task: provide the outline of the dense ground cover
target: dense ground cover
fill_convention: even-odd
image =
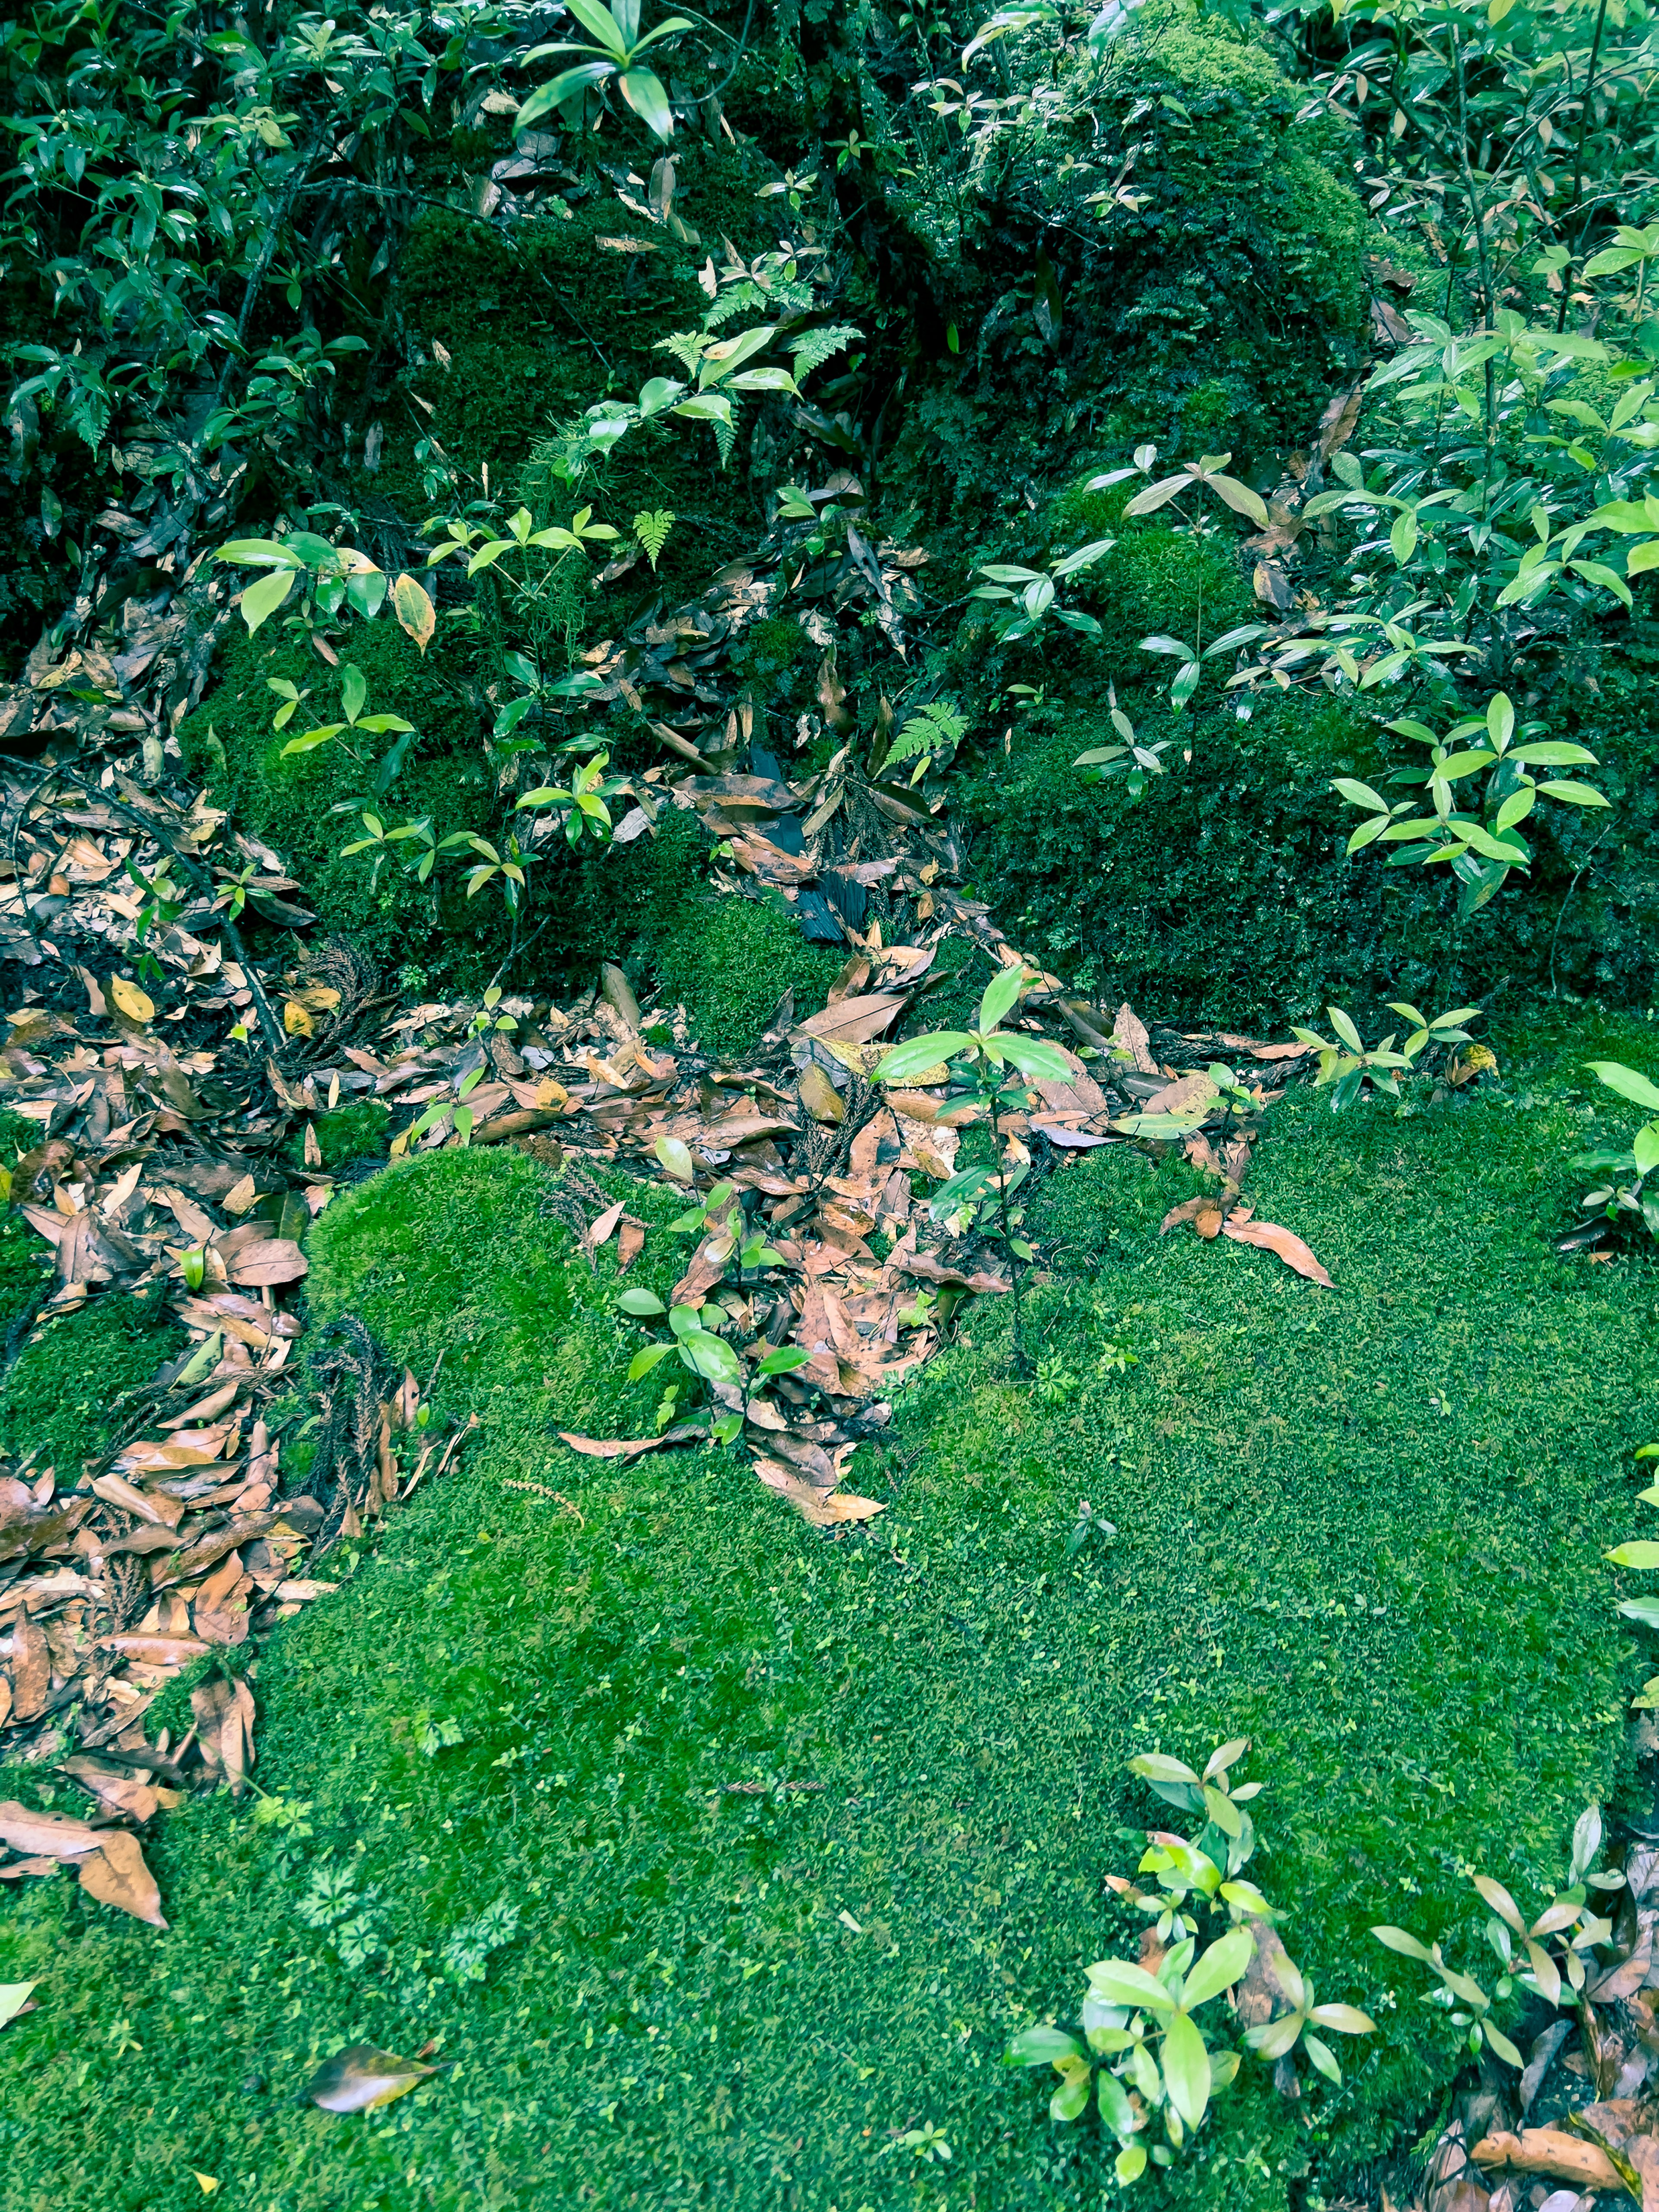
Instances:
[[[1122,1760],[1149,1744],[1190,1756],[1233,1732],[1254,1737],[1266,1885],[1323,1995],[1366,2004],[1383,2025],[1344,2094],[1291,2110],[1243,2086],[1172,2193],[1182,2206],[1276,2204],[1430,2115],[1449,2035],[1364,1929],[1382,1917],[1437,1932],[1467,1923],[1465,1869],[1488,1865],[1529,1894],[1585,1799],[1617,1787],[1624,1698],[1643,1670],[1613,1613],[1602,1547],[1632,1523],[1629,1448],[1653,1428],[1655,1279],[1646,1265],[1563,1263],[1543,1242],[1594,1103],[1576,1064],[1595,1049],[1659,1068],[1652,1031],[1579,1024],[1508,1051],[1504,1087],[1411,1114],[1330,1116],[1305,1095],[1282,1106],[1253,1185],[1258,1210],[1309,1237],[1340,1286],[1322,1294],[1259,1252],[1156,1234],[1188,1171],[1116,1148],[1066,1170],[1044,1199],[1055,1282],[1037,1296],[1043,1367],[1035,1387],[1009,1382],[1001,1313],[985,1303],[899,1407],[889,1447],[854,1482],[890,1501],[872,1535],[826,1541],[722,1457],[670,1455],[618,1470],[572,1459],[551,1430],[643,1428],[650,1386],[626,1387],[609,1290],[540,1211],[548,1171],[520,1156],[443,1153],[337,1198],[312,1236],[314,1305],[353,1311],[485,1425],[465,1472],[404,1514],[335,1599],[278,1633],[260,1663],[265,1819],[221,1796],[172,1815],[155,1851],[172,1930],[161,1936],[89,1904],[66,1878],[25,1886],[0,1943],[0,1978],[41,1978],[41,2008],[0,2039],[0,2200],[9,2212],[156,2212],[199,2200],[202,2172],[234,2204],[295,2212],[453,2205],[1079,2206],[1097,2203],[1106,2167],[1091,2128],[1054,2142],[1034,2083],[997,2063],[1008,2029],[1073,2002],[1082,1966],[1124,1932],[1100,1889],[1152,1813]],[[357,2037],[411,2050],[432,2036],[453,2069],[378,2117],[337,2121],[290,2102],[317,2057]],[[1066,1554],[1080,1495],[1118,1524],[1115,1543]],[[926,2121],[944,2130],[955,2159],[920,2165],[893,2134]],[[642,1267],[660,1288],[673,1278],[672,1240],[653,1236]]]

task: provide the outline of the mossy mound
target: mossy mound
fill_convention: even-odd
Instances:
[[[1659,1072],[1650,1035],[1581,1029],[1540,1042],[1505,1088],[1424,1111],[1332,1115],[1305,1094],[1275,1115],[1252,1185],[1259,1210],[1308,1236],[1340,1286],[1322,1293],[1257,1250],[1157,1232],[1191,1172],[1116,1148],[1061,1171],[1035,1225],[1066,1276],[1036,1296],[1036,1383],[1010,1381],[1004,1311],[976,1306],[851,1480],[888,1506],[871,1534],[826,1543],[723,1454],[674,1452],[614,1466],[566,1453],[555,1433],[648,1434],[661,1375],[630,1387],[610,1249],[588,1264],[543,1212],[546,1173],[520,1155],[453,1152],[396,1167],[327,1208],[311,1235],[314,1312],[354,1311],[437,1387],[441,1409],[484,1424],[462,1471],[403,1515],[339,1595],[279,1631],[259,1662],[261,1803],[192,1800],[149,1844],[173,1931],[163,1939],[93,1903],[66,1877],[22,1886],[0,1941],[0,1977],[42,1979],[41,2006],[0,2039],[0,2159],[17,2212],[135,2212],[167,2200],[180,2171],[258,2175],[260,2202],[286,2212],[563,2204],[937,2207],[962,2197],[1015,2212],[1090,2212],[1111,2185],[1096,2131],[1050,2129],[1045,2086],[999,2063],[1010,2030],[1075,2004],[1085,1965],[1135,1935],[1100,1882],[1134,1856],[1116,1832],[1159,1817],[1123,1767],[1143,1747],[1191,1757],[1249,1734],[1262,1848],[1254,1866],[1324,1999],[1360,2002],[1377,2021],[1344,2090],[1287,2107],[1249,2069],[1153,2204],[1193,2212],[1282,2212],[1411,2128],[1455,2063],[1455,2030],[1367,1928],[1395,1918],[1461,1952],[1480,1940],[1470,1863],[1535,1898],[1586,1799],[1617,1796],[1625,1700],[1650,1668],[1621,1631],[1604,1545],[1639,1517],[1630,1457],[1659,1395],[1647,1270],[1559,1262],[1540,1235],[1588,1102],[1573,1063],[1598,1049]],[[429,2041],[451,2068],[384,2112],[346,2121],[295,2106],[294,2093],[325,2055],[359,2039],[410,2051]],[[655,1225],[630,1279],[665,1293],[687,1249]],[[920,2168],[887,2146],[926,2120],[952,2145],[949,2168]],[[1115,1541],[1066,1553],[1080,1496],[1118,1527]],[[600,1170],[606,1187],[657,1225],[679,1201]],[[480,1951],[479,1917],[499,1905],[500,1948]],[[9,1794],[50,1795],[33,1769],[5,1777]]]
[[[904,225],[917,256],[930,374],[916,380],[896,463],[929,514],[1012,506],[1026,483],[1048,480],[1079,424],[1118,448],[1146,438],[1185,453],[1227,451],[1252,468],[1309,434],[1333,387],[1352,375],[1363,355],[1367,315],[1366,218],[1352,186],[1348,143],[1328,124],[1304,117],[1304,100],[1255,35],[1176,1],[1141,9],[1103,58],[1085,44],[1054,52],[1039,93],[984,139],[981,155],[964,177],[945,157],[887,186],[889,210]],[[1053,33],[1035,29],[1010,51],[1010,66],[1029,82]]]
[[[652,949],[649,964],[666,998],[684,1000],[692,1027],[708,1048],[738,1060],[753,1051],[785,988],[795,990],[797,1019],[818,1010],[847,954],[806,942],[794,917],[762,901],[702,894],[690,902],[673,929]]]
[[[100,1450],[115,1434],[124,1418],[127,1395],[149,1382],[162,1363],[182,1347],[187,1338],[156,1290],[125,1296],[112,1294],[41,1322],[0,1383],[0,1451],[15,1459],[29,1453],[39,1466],[55,1465],[65,1487],[78,1477],[82,1461]]]
[[[1050,700],[1026,718],[1006,758],[992,754],[964,778],[959,804],[975,826],[972,862],[979,895],[991,900],[1007,929],[1085,992],[1172,1020],[1200,1016],[1233,1024],[1278,1024],[1316,1015],[1332,1000],[1357,1007],[1395,996],[1439,1006],[1480,996],[1502,982],[1540,994],[1558,986],[1640,1004],[1651,1001],[1650,943],[1659,908],[1655,823],[1641,778],[1656,756],[1655,739],[1638,730],[1589,739],[1606,750],[1619,808],[1610,827],[1589,826],[1569,807],[1538,823],[1533,875],[1462,922],[1448,871],[1389,869],[1376,849],[1346,855],[1355,817],[1330,788],[1338,775],[1377,781],[1399,758],[1369,714],[1322,696],[1266,696],[1243,721],[1228,708],[1177,720],[1160,703],[1130,703],[1140,741],[1174,740],[1138,804],[1121,782],[1094,785],[1073,763],[1083,750],[1121,742],[1101,705]],[[1582,883],[1574,879],[1598,840],[1602,856]]]

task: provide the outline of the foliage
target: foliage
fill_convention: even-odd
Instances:
[[[1493,2003],[1508,1998],[1517,1987],[1557,2008],[1582,2000],[1595,1947],[1612,1939],[1612,1921],[1591,1908],[1588,1891],[1616,1892],[1625,1886],[1621,1872],[1590,1872],[1604,1833],[1600,1809],[1591,1805],[1580,1817],[1573,1832],[1571,1860],[1565,1885],[1553,1890],[1543,1911],[1528,1924],[1508,1890],[1487,1875],[1473,1875],[1473,1886],[1492,1912],[1485,1933],[1500,1963],[1500,1975],[1491,1995],[1474,1978],[1448,1966],[1438,1942],[1428,1946],[1403,1929],[1389,1925],[1374,1927],[1371,1934],[1391,1951],[1428,1965],[1441,1984],[1426,2001],[1442,2006],[1453,2026],[1465,2032],[1470,2055],[1480,2056],[1483,2044],[1509,2065],[1520,2069],[1526,2062],[1512,2040],[1490,2018]]]
[[[1311,1988],[1277,1942],[1265,1948],[1261,1936],[1277,1917],[1260,1891],[1240,1874],[1256,1850],[1253,1818],[1243,1808],[1264,1785],[1231,1785],[1230,1772],[1249,1747],[1238,1738],[1213,1751],[1201,1774],[1165,1753],[1141,1753],[1127,1761],[1129,1770],[1182,1811],[1206,1815],[1201,1831],[1191,1839],[1150,1830],[1139,1872],[1158,1877],[1151,1892],[1121,1876],[1107,1876],[1109,1888],[1154,1918],[1153,1947],[1143,1944],[1140,1963],[1112,1958],[1091,1966],[1078,2034],[1054,2027],[1030,2027],[1011,2040],[1004,2063],[1026,2067],[1049,2063],[1062,2079],[1049,2104],[1055,2122],[1075,2122],[1097,2101],[1103,2124],[1119,2141],[1115,2176],[1125,2186],[1139,2179],[1151,2163],[1167,2168],[1204,2120],[1212,2095],[1235,2081],[1242,2058],[1200,2009],[1241,1984],[1257,1960],[1268,1975],[1269,2013],[1284,1999],[1288,2011],[1246,2027],[1245,2050],[1281,2064],[1299,2046],[1317,2071],[1340,2087],[1340,2066],[1316,2028],[1342,2034],[1374,2033],[1375,2023],[1355,2006],[1316,2003]],[[1200,1951],[1200,1913],[1225,1915],[1227,1930]],[[1153,2117],[1162,2124],[1163,2142],[1145,2142]]]
[[[1620,1097],[1656,1115],[1638,1129],[1628,1147],[1598,1148],[1573,1160],[1575,1169],[1612,1177],[1612,1181],[1587,1193],[1581,1204],[1587,1212],[1600,1211],[1607,1221],[1622,1227],[1638,1220],[1650,1236],[1659,1237],[1659,1197],[1645,1190],[1647,1179],[1659,1165],[1659,1087],[1635,1069],[1617,1062],[1598,1061],[1587,1064],[1601,1082]]]
[[[1410,800],[1391,806],[1369,786],[1345,778],[1333,786],[1347,802],[1373,810],[1348,841],[1350,854],[1376,841],[1401,847],[1390,866],[1449,862],[1462,884],[1459,913],[1471,914],[1496,895],[1513,869],[1530,870],[1533,850],[1518,830],[1541,797],[1579,806],[1606,807],[1609,801],[1592,786],[1573,779],[1537,780],[1529,769],[1596,763],[1596,756],[1581,744],[1558,740],[1533,741],[1541,724],[1528,725],[1519,732],[1528,741],[1514,746],[1516,726],[1513,702],[1499,691],[1482,715],[1458,722],[1441,738],[1420,722],[1404,718],[1389,723],[1389,729],[1431,748],[1430,767],[1420,773],[1398,771],[1390,781],[1426,786],[1432,815],[1413,814]],[[1455,809],[1454,785],[1485,774],[1481,816]]]
[[[1045,570],[1035,570],[1012,562],[984,563],[975,572],[990,580],[969,594],[976,599],[1012,605],[1010,612],[996,617],[998,641],[1006,645],[1038,633],[1049,613],[1059,622],[1097,641],[1102,635],[1100,623],[1085,611],[1061,604],[1056,598],[1055,584],[1093,566],[1112,550],[1113,539],[1092,541],[1048,564]]]
[[[1469,1032],[1460,1024],[1479,1015],[1480,1009],[1465,1006],[1430,1018],[1406,1001],[1392,1001],[1390,1008],[1413,1024],[1401,1048],[1395,1050],[1395,1031],[1384,1036],[1376,1046],[1367,1048],[1352,1017],[1343,1009],[1332,1006],[1326,1010],[1335,1036],[1328,1038],[1316,1031],[1297,1026],[1294,1035],[1319,1054],[1315,1088],[1331,1088],[1331,1110],[1340,1111],[1368,1091],[1401,1097],[1400,1075],[1413,1071],[1422,1052],[1431,1045],[1443,1048],[1471,1042]]]
[[[877,1080],[889,1085],[912,1083],[941,1063],[950,1064],[952,1085],[975,1097],[990,1126],[994,1160],[965,1166],[949,1176],[928,1200],[930,1215],[958,1236],[971,1222],[999,1236],[1009,1255],[1013,1297],[1013,1350],[1017,1370],[1025,1371],[1026,1358],[1022,1330],[1022,1271],[1036,1255],[1020,1230],[1024,1215],[1007,1202],[1030,1173],[1029,1157],[1012,1160],[995,1141],[1004,1114],[1026,1110],[1037,1102],[1028,1084],[1044,1079],[1066,1081],[1071,1071],[1066,1054],[1048,1041],[1001,1027],[1033,979],[1018,960],[998,973],[983,992],[974,1030],[929,1032],[908,1039],[885,1053],[877,1069]]]
[[[570,10],[590,35],[587,42],[557,42],[534,46],[524,56],[525,64],[551,57],[584,54],[596,58],[567,68],[529,96],[518,110],[514,128],[520,133],[561,107],[570,116],[580,113],[586,94],[613,82],[627,104],[659,140],[668,140],[673,134],[674,117],[669,96],[654,69],[641,65],[641,56],[660,41],[694,27],[687,17],[670,16],[641,36],[640,0],[611,0],[608,9],[592,0],[570,0]]]

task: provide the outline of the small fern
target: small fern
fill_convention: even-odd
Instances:
[[[642,511],[635,516],[633,526],[635,537],[647,555],[652,569],[655,572],[659,556],[676,519],[672,510]]]
[[[953,701],[948,698],[928,702],[909,717],[896,736],[884,763],[884,770],[922,754],[930,755],[954,747],[966,732],[969,725]]]
[[[790,345],[793,373],[799,380],[864,334],[855,326],[837,325],[809,330]]]

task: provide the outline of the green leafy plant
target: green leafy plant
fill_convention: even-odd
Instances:
[[[412,733],[414,726],[394,714],[364,714],[368,687],[362,672],[349,662],[340,671],[340,721],[319,725],[287,740],[280,750],[283,758],[305,755],[337,740],[342,740],[341,749],[365,769],[370,764],[349,740],[352,735],[381,736],[394,732],[404,738]],[[268,686],[283,702],[273,719],[273,729],[284,727],[305,697],[286,679],[267,678]],[[375,765],[377,787],[384,788],[398,770],[395,764],[388,773],[384,761]],[[394,746],[386,758],[400,765],[408,748]]]
[[[1389,1925],[1375,1926],[1370,1933],[1390,1950],[1428,1966],[1440,1984],[1425,2000],[1445,2010],[1453,2025],[1464,2031],[1470,2054],[1479,2055],[1483,2045],[1516,2069],[1526,2063],[1514,2043],[1491,2019],[1492,2008],[1520,1988],[1554,2007],[1573,2002],[1584,1990],[1595,1947],[1609,1942],[1613,1922],[1590,1909],[1589,1892],[1614,1893],[1625,1886],[1622,1873],[1589,1871],[1601,1844],[1603,1830],[1600,1809],[1591,1805],[1576,1823],[1567,1883],[1553,1893],[1543,1911],[1528,1923],[1508,1889],[1485,1875],[1474,1875],[1472,1884],[1492,1915],[1486,1924],[1486,1936],[1500,1964],[1500,1974],[1490,1993],[1473,1977],[1447,1965],[1439,1942],[1427,1945],[1405,1929]]]
[[[1637,1071],[1617,1062],[1600,1061],[1586,1064],[1600,1082],[1623,1098],[1656,1115],[1637,1129],[1628,1147],[1598,1148],[1571,1163],[1578,1170],[1609,1176],[1611,1180],[1586,1192],[1581,1204],[1588,1212],[1599,1212],[1606,1222],[1620,1227],[1640,1223],[1648,1234],[1659,1238],[1659,1194],[1647,1191],[1647,1180],[1659,1166],[1659,1088]]]
[[[1255,1831],[1247,1807],[1262,1785],[1231,1784],[1231,1771],[1249,1747],[1246,1739],[1218,1747],[1200,1773],[1164,1753],[1140,1754],[1127,1764],[1162,1799],[1204,1821],[1194,1838],[1150,1830],[1138,1872],[1152,1882],[1109,1875],[1108,1885],[1125,1903],[1149,1916],[1152,1925],[1139,1962],[1109,1958],[1088,1967],[1088,1985],[1076,2027],[1037,2023],[1012,2039],[1004,2062],[1021,2068],[1050,2064],[1060,2079],[1049,2106],[1055,2122],[1075,2123],[1093,2103],[1120,2147],[1114,2166],[1120,2185],[1133,2184],[1152,2166],[1168,2168],[1206,2118],[1212,2097],[1232,2083],[1246,2053],[1285,2066],[1299,2048],[1316,2071],[1340,2084],[1340,2067],[1320,2032],[1351,2035],[1373,2033],[1376,2024],[1354,2006],[1316,2003],[1311,1986],[1272,1933],[1273,1908],[1241,1871],[1255,1850]],[[1249,1977],[1260,1982],[1267,2015],[1244,2028],[1242,2051],[1228,2046],[1224,2025],[1205,2009]]]
[[[882,775],[908,760],[916,761],[910,780],[912,786],[920,781],[936,761],[942,766],[946,764],[969,726],[956,700],[947,698],[931,701],[921,705],[898,728],[880,762]]]
[[[1073,764],[1089,772],[1086,780],[1103,784],[1122,775],[1131,804],[1139,801],[1147,789],[1149,778],[1166,772],[1163,756],[1176,741],[1165,738],[1146,744],[1140,742],[1128,716],[1117,706],[1113,691],[1109,709],[1112,723],[1125,742],[1118,745],[1090,749],[1078,757]],[[1194,667],[1194,684],[1198,672]]]
[[[1057,584],[1096,565],[1112,548],[1116,540],[1107,538],[1091,542],[1038,569],[1004,562],[981,565],[973,572],[989,580],[969,592],[969,598],[1006,605],[1010,611],[995,617],[998,641],[1007,644],[1036,634],[1049,616],[1096,641],[1103,634],[1098,621],[1082,609],[1062,603],[1056,593]]]
[[[444,1972],[455,1983],[464,1986],[484,1982],[489,1957],[512,1942],[519,1932],[521,1907],[505,1896],[455,1929],[445,1942],[440,1956]]]
[[[956,1063],[951,1079],[976,1097],[988,1119],[994,1145],[998,1115],[1029,1108],[1034,1100],[1021,1079],[1064,1081],[1071,1073],[1070,1063],[1060,1048],[1042,1039],[1000,1028],[1026,986],[1026,972],[1018,963],[1001,970],[982,994],[976,1030],[932,1032],[904,1042],[886,1053],[877,1071],[877,1080],[890,1085],[912,1081],[943,1063]],[[1010,1210],[1009,1200],[1029,1173],[1029,1161],[1010,1164],[999,1146],[994,1161],[971,1165],[950,1176],[928,1202],[933,1218],[994,1229],[1010,1255],[1014,1304],[1014,1355],[1022,1373],[1025,1366],[1021,1299],[1022,1269],[1036,1255],[1023,1234],[1021,1215]]]
[[[532,47],[523,58],[526,64],[550,58],[580,54],[593,58],[565,69],[533,93],[520,106],[514,126],[520,134],[556,109],[564,109],[570,119],[579,117],[585,95],[613,82],[628,106],[659,139],[672,138],[675,120],[668,94],[653,70],[642,66],[641,58],[660,41],[696,27],[688,18],[672,15],[641,35],[640,0],[611,0],[608,9],[593,0],[568,0],[570,11],[590,34],[590,42],[561,41]]]
[[[1518,829],[1541,798],[1580,807],[1606,807],[1610,803],[1595,787],[1572,779],[1537,780],[1531,769],[1596,764],[1596,756],[1577,743],[1535,738],[1525,729],[1519,744],[1513,703],[1501,690],[1491,701],[1484,714],[1455,722],[1443,739],[1420,721],[1401,718],[1386,727],[1431,750],[1427,769],[1399,772],[1391,781],[1425,787],[1431,814],[1411,800],[1392,804],[1370,787],[1351,778],[1336,779],[1332,787],[1347,803],[1370,809],[1369,817],[1348,839],[1350,854],[1377,841],[1400,847],[1389,866],[1449,864],[1462,886],[1459,912],[1469,915],[1494,896],[1513,869],[1530,870],[1533,852]],[[1456,786],[1482,777],[1480,814],[1458,807]]]
[[[1478,1007],[1457,1008],[1430,1018],[1407,1002],[1389,1002],[1390,1007],[1413,1024],[1397,1051],[1393,1031],[1373,1048],[1366,1048],[1353,1018],[1340,1007],[1326,1008],[1334,1035],[1329,1038],[1305,1027],[1293,1026],[1293,1036],[1319,1054],[1316,1088],[1331,1088],[1331,1109],[1340,1111],[1358,1101],[1367,1088],[1399,1098],[1401,1074],[1412,1072],[1423,1051],[1431,1044],[1448,1048],[1472,1042],[1462,1024],[1479,1015]]]

